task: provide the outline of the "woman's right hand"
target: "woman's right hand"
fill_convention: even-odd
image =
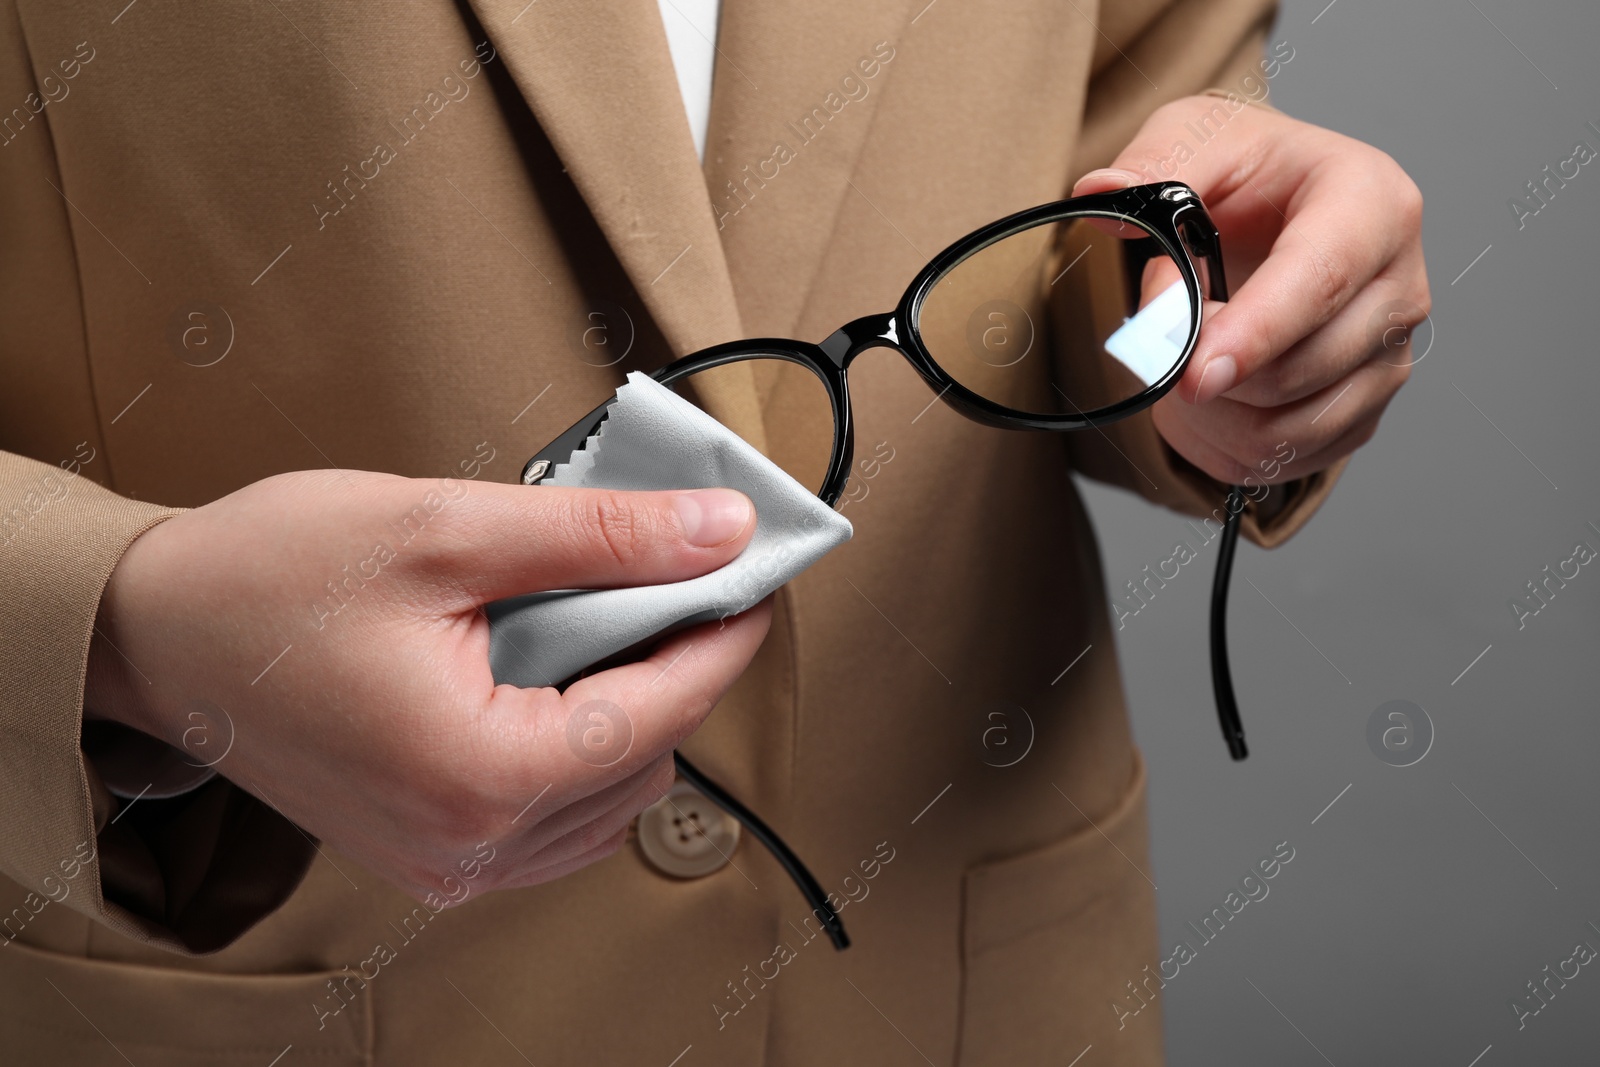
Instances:
[[[91,651],[85,706],[90,711],[182,747],[196,705],[222,708],[233,727],[232,745],[217,771],[420,900],[487,843],[494,849],[474,888],[512,888],[552,880],[615,852],[632,817],[663,795],[673,780],[672,750],[697,728],[749,663],[768,630],[770,606],[668,637],[648,658],[581,678],[564,692],[493,684],[484,603],[543,590],[644,585],[684,580],[710,572],[736,558],[755,528],[753,507],[734,490],[627,492],[413,479],[367,472],[314,470],[272,477],[151,528],[132,544],[108,582]],[[568,741],[575,735],[601,743],[603,756]]]

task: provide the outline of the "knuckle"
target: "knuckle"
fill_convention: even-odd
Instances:
[[[408,896],[422,904],[446,903],[448,899],[447,894],[442,892],[444,879],[449,876],[443,865],[436,857],[418,855],[407,859],[399,868],[395,882]]]
[[[1242,462],[1230,458],[1230,471],[1226,480],[1229,485],[1236,486],[1243,486],[1252,485],[1259,481],[1253,468]]]
[[[512,878],[513,872],[503,866],[497,867],[488,863],[478,866],[470,875],[463,870],[460,875],[472,889],[473,893],[491,892],[501,888]]]
[[[494,817],[497,807],[491,799],[485,796],[480,783],[468,781],[463,787],[435,790],[431,802],[438,819],[443,836],[454,843],[470,840],[481,840],[495,830]]]
[[[1431,310],[1431,296],[1425,288],[1413,298],[1404,297],[1386,306],[1388,310],[1385,319],[1386,323],[1398,326],[1409,334],[1425,321]]]
[[[1278,444],[1283,438],[1270,413],[1262,411],[1249,420],[1235,449],[1230,449],[1230,457],[1240,469],[1241,474],[1255,474],[1259,462],[1272,457]]]
[[[612,816],[604,816],[588,823],[570,832],[562,842],[563,850],[574,856],[584,855],[603,845],[618,832]],[[628,811],[624,823],[638,812]]]
[[[411,575],[437,575],[450,572],[453,562],[472,541],[471,521],[451,499],[431,488],[385,513],[393,539],[386,542],[389,552],[375,552],[373,558],[363,563],[379,570],[392,565],[401,573]]]
[[[1206,468],[1208,474],[1223,484],[1233,486],[1244,485],[1246,479],[1255,476],[1254,469],[1232,455],[1222,454],[1210,465]]]
[[[1308,258],[1310,263],[1312,279],[1310,295],[1318,312],[1318,322],[1325,322],[1332,318],[1333,314],[1346,303],[1355,283],[1339,266],[1334,257],[1322,250],[1313,248]]]
[[[696,699],[678,708],[673,709],[670,727],[671,749],[675,749],[695,733],[705,721],[713,709],[714,702],[707,699]]]
[[[1422,224],[1424,208],[1424,197],[1416,182],[1396,163],[1391,160],[1395,175],[1393,195],[1394,203],[1402,225],[1407,232],[1420,232]]]
[[[1384,151],[1360,142],[1352,141],[1354,148],[1351,165],[1358,168],[1362,177],[1356,179],[1375,204],[1383,205],[1386,211],[1399,225],[1401,230],[1408,233],[1420,231],[1423,207],[1423,196],[1418,186],[1397,160]]]
[[[676,780],[676,769],[672,759],[670,755],[660,759],[653,769],[646,786],[648,800],[645,806],[658,800],[669,792]]]
[[[620,493],[612,491],[601,491],[589,497],[585,505],[584,524],[604,547],[615,562],[624,567],[636,565],[644,555],[650,524],[641,510],[632,504]]]
[[[626,828],[614,832],[591,851],[587,858],[588,862],[595,862],[610,857],[620,850],[626,841]]]
[[[1427,285],[1424,279],[1416,301],[1418,307],[1422,313],[1422,319],[1427,319],[1431,314],[1433,307],[1433,301],[1431,287]]]
[[[486,760],[474,760],[477,768],[473,773],[462,769],[437,775],[431,787],[426,789],[425,799],[435,814],[440,835],[449,843],[449,848],[470,852],[474,843],[491,840],[499,836],[520,806],[520,792],[505,785],[512,776],[508,768],[492,765]]]
[[[1347,455],[1360,449],[1370,442],[1376,433],[1380,422],[1381,413],[1372,413],[1349,425],[1327,445],[1329,455]]]
[[[1409,360],[1390,365],[1391,373],[1387,397],[1391,397],[1410,380],[1414,369],[1414,361]]]
[[[1264,450],[1252,446],[1247,454],[1242,457],[1229,457],[1233,469],[1230,476],[1230,484],[1243,484],[1247,478],[1259,482],[1259,472],[1256,465],[1260,461],[1259,457],[1272,455],[1270,450]]]
[[[1425,333],[1420,343],[1415,336],[1418,328],[1429,322],[1432,306],[1431,292],[1425,284],[1402,286],[1397,297],[1376,307],[1369,320],[1364,349],[1359,353],[1364,360],[1379,360],[1388,366],[1408,368],[1418,358],[1414,348],[1419,346],[1425,350],[1432,345],[1432,333]]]
[[[1434,305],[1432,290],[1423,268],[1419,267],[1407,288],[1409,300],[1416,310],[1417,321],[1413,325],[1419,325],[1430,317]]]

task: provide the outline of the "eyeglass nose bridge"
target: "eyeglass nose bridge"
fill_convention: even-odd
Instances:
[[[899,324],[895,313],[891,312],[861,317],[843,326],[818,346],[831,363],[843,371],[862,352],[873,348],[888,347],[901,352],[905,351],[899,336]]]

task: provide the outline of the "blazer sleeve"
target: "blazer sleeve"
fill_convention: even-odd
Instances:
[[[107,789],[82,749],[85,671],[100,597],[111,572],[132,540],[177,511],[129,500],[50,464],[0,451],[0,542],[0,776],[0,871],[28,890],[30,911],[54,900],[130,937],[181,952],[209,952],[225,946],[284,901],[303,876],[313,853],[311,843],[282,817],[219,777],[189,794],[169,799],[118,799]],[[21,932],[4,926],[8,940]]]
[[[1105,14],[1073,172],[1074,176],[1109,165],[1158,106],[1187,95],[1235,93],[1241,100],[1260,95],[1262,56],[1277,6],[1269,0],[1177,0],[1142,22],[1120,25],[1115,9]],[[1147,499],[1192,517],[1224,516],[1228,487],[1190,464],[1160,437],[1147,410],[1102,429],[1066,435],[1074,467],[1090,478],[1136,492]],[[1278,484],[1248,500],[1241,519],[1241,534],[1261,547],[1278,546],[1307,522],[1331,491],[1349,457],[1320,472]]]
[[[16,7],[0,2],[0,98],[43,112],[0,148],[0,291],[16,314],[0,315],[0,365],[5,367],[0,414],[0,873],[22,886],[27,912],[36,913],[48,902],[76,910],[129,937],[186,953],[218,950],[285,900],[308,867],[313,846],[293,825],[220,777],[187,795],[166,800],[120,800],[107,789],[83,751],[85,671],[102,589],[126,549],[139,535],[178,511],[125,498],[97,483],[109,470],[88,378],[89,363],[71,226],[49,128]],[[10,921],[0,924],[6,941],[23,933]]]

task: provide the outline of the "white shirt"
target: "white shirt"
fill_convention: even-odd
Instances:
[[[720,8],[720,0],[658,0],[669,47],[694,142],[700,159],[704,161]]]

